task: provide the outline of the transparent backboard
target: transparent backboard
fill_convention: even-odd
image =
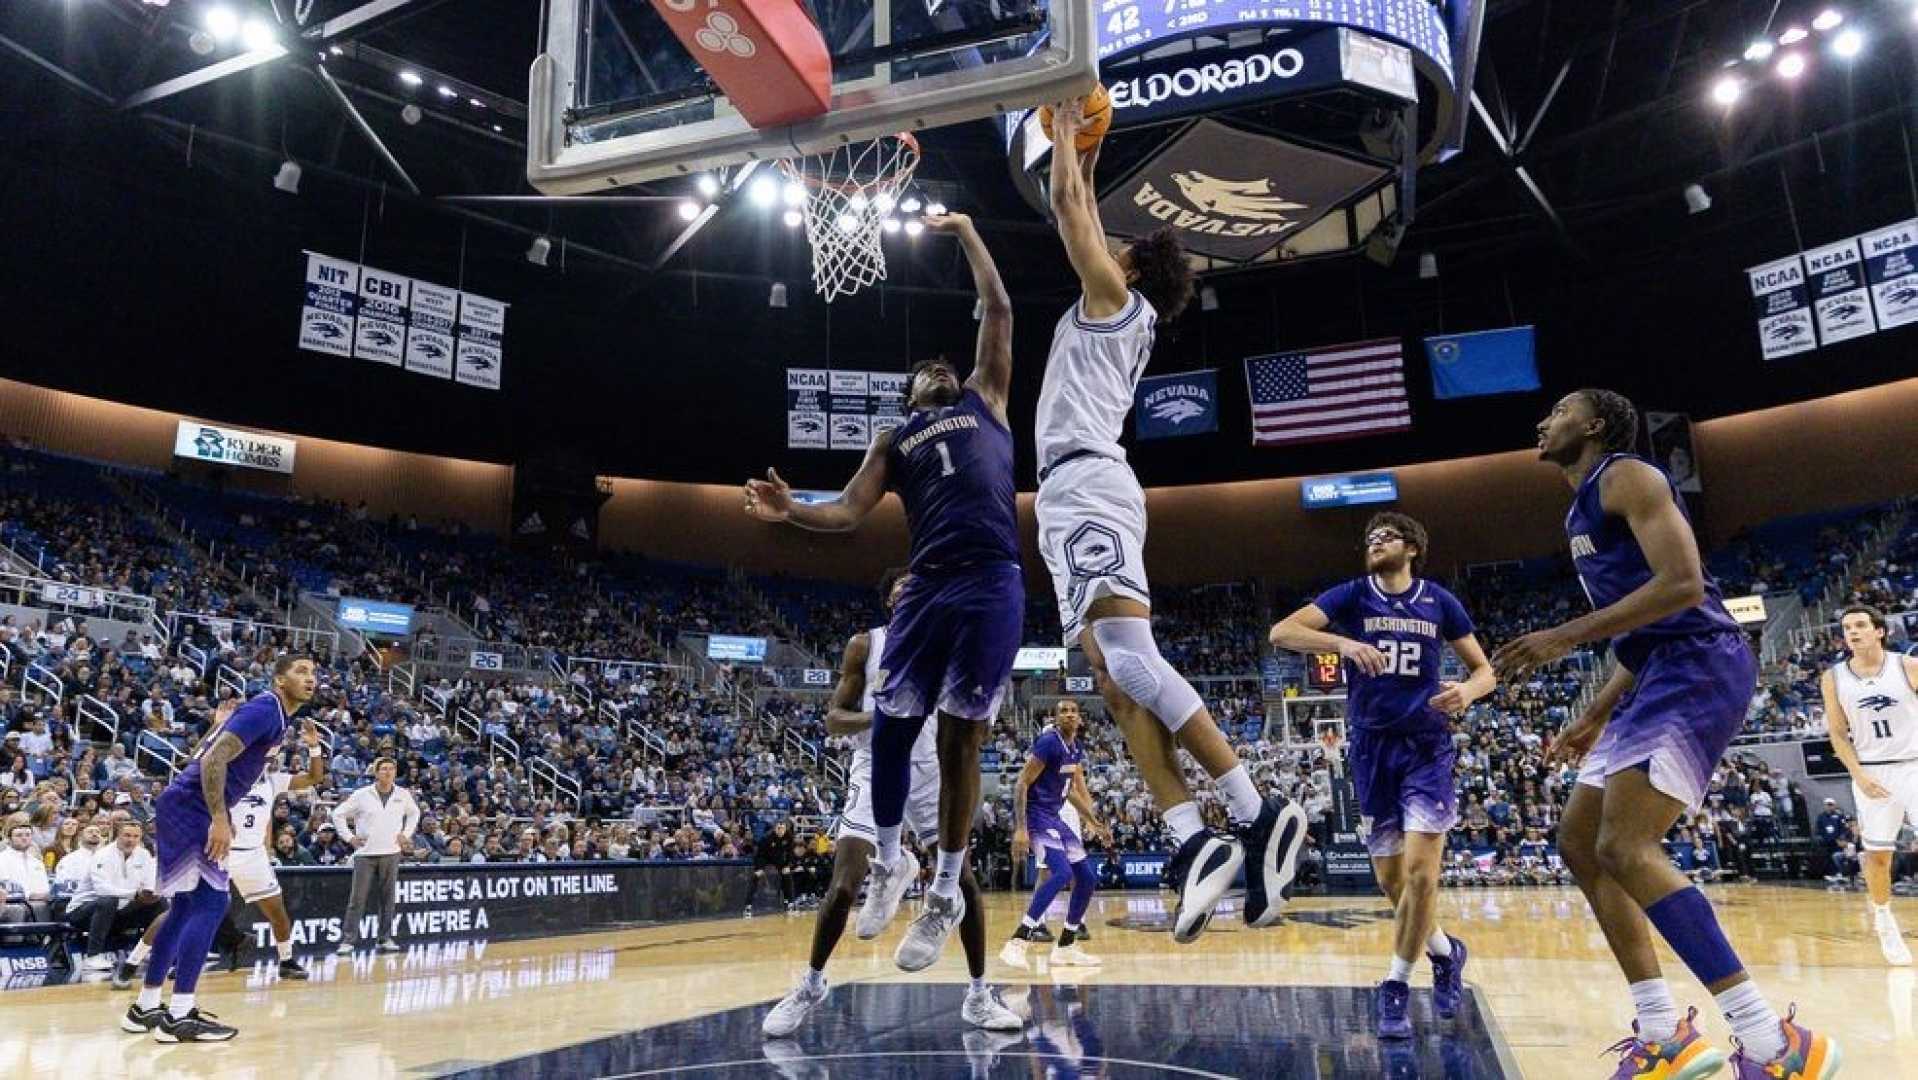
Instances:
[[[529,92],[529,181],[548,193],[580,193],[728,165],[818,153],[849,141],[979,119],[1088,90],[1096,76],[1095,0],[799,0],[819,25],[834,62],[832,109],[825,115],[792,127],[756,130],[737,114],[647,0],[548,0],[543,51],[533,64]],[[692,0],[721,6],[729,0]]]

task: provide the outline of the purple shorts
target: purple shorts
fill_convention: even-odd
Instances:
[[[1650,650],[1635,673],[1634,684],[1621,701],[1580,769],[1579,783],[1603,789],[1607,776],[1632,768],[1647,768],[1652,786],[1694,810],[1702,804],[1715,768],[1733,739],[1742,729],[1756,684],[1757,661],[1740,634],[1724,633],[1669,639]]]
[[[1021,567],[1005,563],[944,574],[913,574],[892,614],[881,659],[875,703],[879,711],[893,717],[925,717],[934,710],[960,718],[977,721],[989,720],[996,712],[1006,690],[1023,632],[1025,593]]]
[[[1047,848],[1056,848],[1063,853],[1068,863],[1075,864],[1084,860],[1087,856],[1081,838],[1059,814],[1041,809],[1027,807],[1027,829],[1033,854],[1042,864]]]
[[[165,897],[191,891],[203,882],[213,885],[224,897],[230,881],[224,865],[208,858],[205,853],[211,818],[199,798],[169,787],[156,799],[153,827],[157,857],[156,893]]]
[[[1404,832],[1442,834],[1454,826],[1459,818],[1454,778],[1455,750],[1449,730],[1402,732],[1353,729],[1348,738],[1348,765],[1364,824],[1367,847],[1373,856],[1388,857],[1402,853]]]

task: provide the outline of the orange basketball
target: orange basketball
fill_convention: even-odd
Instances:
[[[1086,124],[1075,137],[1075,146],[1080,153],[1087,153],[1095,149],[1108,132],[1112,118],[1112,110],[1110,98],[1104,85],[1096,85],[1082,100]],[[1043,106],[1040,111],[1041,123],[1049,139],[1053,130],[1053,109],[1049,106]]]

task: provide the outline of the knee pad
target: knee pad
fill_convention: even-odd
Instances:
[[[1106,670],[1113,683],[1132,700],[1152,713],[1168,730],[1176,733],[1188,719],[1203,707],[1202,699],[1193,687],[1163,659],[1152,636],[1149,621],[1141,618],[1107,618],[1095,622],[1092,627],[1094,639],[1104,657]]]

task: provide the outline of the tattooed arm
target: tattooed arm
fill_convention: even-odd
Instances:
[[[200,759],[202,794],[211,818],[205,853],[214,861],[224,860],[229,850],[232,838],[232,829],[224,792],[229,763],[245,749],[245,743],[233,732],[221,731]]]

